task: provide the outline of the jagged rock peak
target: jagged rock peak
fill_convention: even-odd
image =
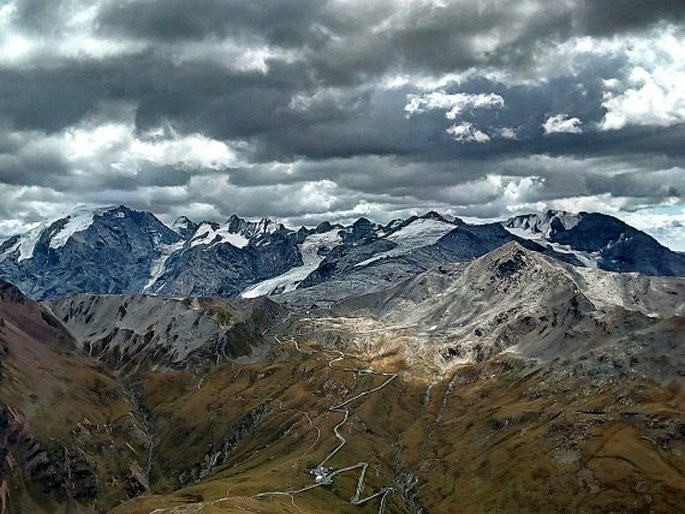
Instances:
[[[328,221],[323,221],[312,230],[309,231],[312,233],[321,234],[335,230],[342,230],[346,227],[338,223],[332,223]]]
[[[453,216],[449,214],[442,214],[436,211],[431,210],[420,216],[417,217],[423,219],[431,219],[445,222],[453,224],[463,224],[463,222],[460,218]]]
[[[282,224],[267,218],[263,218],[256,222],[246,220],[234,214],[227,219],[226,226],[229,232],[243,235],[249,239],[258,236],[286,230]]]
[[[474,265],[479,266],[483,265],[488,269],[495,271],[497,275],[503,277],[513,275],[524,269],[532,267],[546,261],[544,257],[539,253],[528,249],[524,247],[516,241],[512,241],[503,245],[489,253],[481,257],[474,262]]]
[[[539,233],[547,235],[556,229],[569,230],[579,223],[586,214],[585,212],[577,213],[571,213],[566,211],[548,210],[545,212],[521,215],[513,217],[503,222],[506,227],[523,229],[535,233]]]
[[[352,225],[353,227],[368,226],[375,225],[370,220],[364,217],[359,217]]]
[[[172,223],[171,228],[176,232],[182,236],[186,238],[190,237],[196,231],[199,226],[198,224],[194,222],[186,216],[180,216]]]
[[[195,224],[192,220],[185,216],[180,216],[172,223],[172,227],[179,227],[184,228]]]

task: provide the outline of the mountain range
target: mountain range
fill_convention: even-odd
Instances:
[[[294,230],[267,219],[252,223],[233,215],[225,223],[199,222],[181,216],[169,227],[150,213],[121,206],[91,210],[78,209],[56,221],[47,221],[26,233],[9,238],[0,245],[0,277],[14,283],[34,299],[47,300],[77,293],[130,294],[152,294],[170,297],[205,296],[244,297],[273,296],[287,302],[327,304],[345,297],[382,289],[420,273],[441,262],[467,262],[512,241],[577,266],[660,276],[685,276],[685,256],[666,248],[650,236],[610,216],[593,213],[571,214],[557,211],[513,217],[500,223],[468,224],[456,218],[434,212],[381,225],[362,218],[347,226],[324,222],[315,228]]]

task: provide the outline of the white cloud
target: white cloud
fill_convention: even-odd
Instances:
[[[278,61],[292,63],[298,59],[298,53],[265,45],[257,45],[228,38],[224,39],[209,38],[204,40],[180,43],[168,46],[174,62],[179,65],[183,65],[193,62],[212,62],[231,70],[245,73],[256,72],[266,75],[269,71],[269,61]]]
[[[545,134],[562,133],[570,133],[577,134],[582,133],[582,127],[581,129],[582,121],[576,117],[571,118],[566,114],[561,113],[554,116],[549,117],[542,126],[544,130]]]
[[[618,94],[607,91],[604,96],[603,106],[607,112],[600,126],[601,130],[617,130],[629,125],[644,125],[667,126],[685,121],[685,72],[669,71],[660,69],[650,72],[638,66],[630,73],[629,82],[634,86]]]
[[[619,217],[632,226],[648,233],[665,245],[672,249],[680,251],[685,251],[685,207],[672,206],[659,209],[646,209],[628,213],[620,213]]]
[[[517,140],[518,138],[517,132],[515,128],[509,127],[504,127],[497,129],[497,135],[501,138],[511,140]]]
[[[463,143],[468,142],[485,143],[490,141],[491,139],[486,133],[474,127],[471,123],[466,122],[459,125],[453,125],[446,129],[446,132],[453,136],[455,140]]]
[[[101,60],[110,57],[131,54],[141,51],[146,45],[140,41],[111,39],[98,34],[95,20],[100,6],[94,4],[87,8],[73,5],[63,11],[62,15],[68,15],[65,19],[53,21],[57,25],[61,23],[59,32],[39,35],[25,33],[14,24],[17,10],[17,1],[0,6],[0,66],[10,68],[56,67],[63,59],[92,59]]]
[[[608,111],[600,125],[601,130],[616,130],[631,125],[644,125],[667,126],[685,122],[685,42],[671,30],[667,30],[658,37],[647,40],[641,39],[634,40],[626,52],[632,69],[624,83],[615,78],[606,80],[603,107]]]
[[[36,131],[14,132],[9,140],[20,148],[18,155],[25,158],[29,156],[49,156],[65,163],[77,174],[103,175],[113,170],[121,174],[126,173],[133,177],[138,171],[151,166],[167,166],[190,169],[221,169],[247,165],[239,156],[242,145],[217,140],[198,134],[181,135],[170,129],[137,136],[132,122],[88,122],[52,135],[46,135]]]
[[[176,136],[171,139],[166,139],[159,141],[146,141],[138,139],[132,140],[130,146],[130,158],[165,165],[177,165],[202,168],[218,169],[241,164],[235,151],[224,142],[212,139],[199,134],[193,134],[186,136]]]
[[[464,93],[448,94],[441,90],[420,95],[414,94],[407,95],[407,103],[404,108],[408,117],[414,114],[419,114],[431,110],[446,110],[445,115],[447,119],[454,120],[466,109],[471,108],[475,109],[480,108],[500,108],[504,106],[504,101],[501,96],[493,93],[482,94],[468,94]]]

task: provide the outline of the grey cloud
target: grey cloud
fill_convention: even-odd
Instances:
[[[65,13],[73,9],[80,10],[83,6],[82,2],[71,0],[22,0],[14,3],[15,9],[14,16],[16,23],[24,28],[40,34],[53,33],[61,29],[61,22]]]
[[[678,0],[653,0],[646,2],[642,0],[614,0],[610,2],[599,0],[583,0],[581,4],[581,28],[591,34],[603,36],[609,33],[616,33],[631,30],[638,30],[660,22],[668,22],[680,24],[685,20],[685,4]]]
[[[631,29],[643,29],[661,21],[682,22],[683,2],[660,0],[649,2],[626,0],[607,2],[584,0],[562,3],[536,1],[524,13],[519,2],[483,1],[479,2],[451,1],[442,4],[425,2],[384,2],[348,5],[337,2],[309,0],[279,0],[264,4],[240,1],[200,0],[190,3],[182,0],[152,1],[109,2],[99,14],[100,30],[107,34],[122,35],[155,41],[199,40],[209,37],[241,39],[300,51],[306,68],[328,83],[348,83],[384,73],[401,64],[403,70],[418,70],[436,73],[464,70],[474,66],[522,67],[531,64],[531,60],[548,45],[563,41],[574,35],[592,34],[606,37]],[[500,41],[495,48],[484,47],[475,36],[486,36]]]
[[[221,140],[249,140],[254,147],[253,159],[264,161],[304,158],[322,159],[360,155],[416,155],[431,159],[476,158],[480,156],[513,152],[547,152],[582,151],[587,139],[550,138],[540,142],[541,123],[548,117],[564,111],[581,118],[585,126],[602,119],[602,79],[623,75],[621,56],[577,63],[580,75],[557,77],[533,87],[504,85],[481,80],[459,85],[458,89],[467,92],[495,91],[505,97],[506,109],[464,114],[464,121],[487,126],[512,126],[518,129],[519,141],[497,141],[487,145],[457,145],[445,131],[447,125],[440,112],[405,118],[403,108],[409,89],[390,91],[357,86],[340,87],[336,96],[298,112],[288,108],[297,95],[314,95],[323,90],[319,66],[349,67],[355,74],[366,68],[354,59],[375,59],[374,52],[386,53],[385,46],[419,53],[413,57],[389,55],[378,57],[384,64],[432,66],[426,54],[442,56],[455,54],[440,37],[463,40],[464,51],[474,51],[468,37],[508,25],[515,2],[496,10],[491,6],[479,13],[473,3],[455,12],[415,7],[404,15],[406,27],[390,25],[382,42],[366,41],[364,27],[372,23],[346,12],[333,10],[332,3],[304,11],[288,2],[276,2],[282,11],[279,17],[250,3],[202,1],[188,14],[188,2],[111,2],[101,15],[101,26],[136,32],[142,38],[148,30],[160,37],[154,30],[155,14],[195,27],[197,34],[189,29],[188,35],[202,39],[213,30],[200,22],[212,24],[227,16],[245,30],[259,31],[259,22],[280,19],[286,27],[292,19],[295,32],[302,33],[302,24],[324,22],[345,33],[360,34],[360,41],[342,45],[339,51],[324,43],[292,64],[273,60],[266,75],[256,72],[236,72],[211,62],[190,62],[178,67],[157,42],[141,53],[111,58],[104,61],[70,61],[48,69],[0,71],[0,111],[16,128],[57,131],[78,123],[98,109],[100,103],[121,99],[137,106],[136,125],[141,132],[169,123],[183,133],[199,132]],[[567,16],[557,8],[547,7],[525,21],[532,25],[545,25],[548,18]],[[176,22],[168,21],[170,34],[186,34],[172,29]],[[646,139],[642,138],[641,151],[648,151]],[[381,9],[371,21],[389,13]],[[533,57],[534,48],[521,53]],[[448,65],[447,70],[462,69],[456,65]],[[612,145],[610,134],[603,139]]]
[[[268,2],[246,2],[239,0],[196,0],[189,2],[182,0],[136,1],[123,3],[116,1],[108,2],[98,15],[102,33],[113,35],[125,35],[161,41],[194,40],[209,37],[240,37],[255,41],[261,40],[280,46],[301,46],[307,38],[316,38],[316,24],[335,25],[335,18],[326,16],[325,7],[330,2],[315,0],[279,0]]]
[[[77,70],[64,71],[60,70],[30,70],[17,72],[3,71],[0,67],[0,111],[5,121],[10,121],[14,127],[21,130],[40,129],[50,132],[57,131],[77,123],[97,105],[98,93],[92,78],[83,80],[82,75],[90,74],[92,70],[84,70],[82,74]]]

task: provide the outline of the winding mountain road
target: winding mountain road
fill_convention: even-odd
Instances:
[[[346,446],[348,442],[341,432],[342,427],[348,422],[350,414],[349,404],[381,390],[398,377],[397,373],[382,372],[367,368],[336,367],[334,364],[348,358],[348,355],[336,349],[337,356],[329,361],[328,368],[360,374],[389,377],[379,385],[363,391],[341,402],[329,407],[329,411],[343,414],[342,420],[334,426],[333,433],[340,443],[310,472],[314,479],[314,483],[310,485],[299,489],[286,491],[270,491],[257,494],[252,497],[261,498],[273,496],[288,496],[292,500],[293,496],[318,487],[331,484],[334,477],[341,474],[358,470],[358,477],[356,490],[350,501],[351,505],[358,506],[379,497],[380,501],[378,514],[384,514],[389,494],[395,490],[392,486],[387,486],[368,496],[363,497],[366,473],[369,466],[368,462],[362,461],[352,465],[335,470],[325,467],[326,463]],[[280,346],[292,343],[298,352],[305,353],[300,347],[296,337],[304,337],[300,334],[290,335],[287,340],[283,340],[274,332],[270,334]],[[231,498],[227,497],[216,501],[217,503]],[[279,324],[287,322],[291,316],[289,316]]]

